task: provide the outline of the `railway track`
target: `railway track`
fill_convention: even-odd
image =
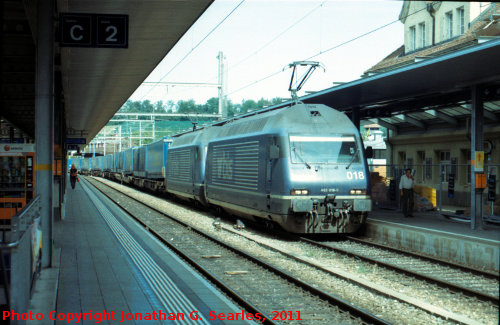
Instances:
[[[124,194],[111,188],[104,189],[94,181],[89,181],[106,196],[125,211],[168,247],[173,250],[250,313],[263,315],[266,324],[285,323],[330,324],[334,323],[351,324],[390,324],[382,319],[341,299],[312,286],[258,258],[225,243],[129,196],[126,198],[134,200],[134,204],[124,204]],[[159,223],[158,215],[162,217]]]
[[[464,265],[449,261],[443,260],[438,258],[423,254],[406,250],[400,249],[394,247],[376,243],[369,240],[358,238],[351,236],[346,236],[346,238],[354,242],[365,244],[371,246],[380,248],[386,250],[400,253],[417,258],[424,259],[434,263],[442,265],[451,267],[475,274],[494,279],[500,280],[500,274],[494,271],[482,270],[470,267]]]
[[[379,264],[373,264],[372,269],[367,269],[368,274],[374,270],[378,277],[375,281],[363,279],[363,274],[359,274],[359,270],[365,272],[366,266],[361,265],[360,269],[352,273],[342,271],[340,265],[343,267],[347,258],[354,260],[354,265],[366,263],[361,261],[359,257],[353,258],[344,256],[339,259],[339,253],[332,252],[329,248],[319,248],[312,243],[284,241],[281,237],[274,241],[278,244],[270,246],[262,241],[262,234],[252,235],[248,232],[234,231],[231,225],[221,227],[221,230],[230,232],[239,237],[244,237],[256,243],[255,248],[243,247],[243,249],[256,251],[265,247],[269,250],[274,250],[278,255],[266,260],[274,264],[280,259],[279,255],[285,256],[288,260],[295,260],[302,268],[306,265],[316,269],[315,273],[322,273],[320,281],[311,281],[315,276],[308,277],[308,275],[302,277],[314,286],[324,288],[327,292],[336,291],[340,287],[344,288],[341,297],[348,301],[353,301],[357,304],[357,298],[352,299],[352,296],[370,296],[368,305],[373,301],[377,302],[374,307],[361,303],[364,308],[377,316],[388,320],[392,323],[440,323],[449,321],[453,323],[470,324],[488,323],[493,324],[498,323],[498,307],[487,302],[481,303],[461,298],[463,295],[450,292],[444,289],[433,289],[437,286],[428,285],[427,281],[414,282],[416,286],[423,286],[417,290],[428,292],[427,297],[433,297],[443,303],[443,307],[426,301],[426,297],[418,293],[409,295],[398,289],[392,290],[385,286],[377,284],[379,278],[385,279],[389,282],[395,282],[402,278],[409,278],[396,271],[391,275],[380,272],[383,268],[377,269]],[[410,309],[416,307],[426,313],[440,317],[442,321],[430,320],[422,320],[416,311],[403,312],[402,309]],[[298,248],[299,244],[314,248],[319,252],[311,253],[306,250],[305,254]],[[393,309],[397,316],[387,316],[388,311],[380,312],[380,309]],[[352,291],[358,291],[360,287],[366,288],[368,293],[352,294]],[[302,276],[296,274],[295,266],[286,266],[295,277]],[[123,189],[138,197],[148,196],[145,194],[137,194],[130,189]],[[343,279],[354,284],[339,284],[335,278]],[[234,240],[231,245],[237,246],[241,244],[241,240]],[[380,306],[383,299],[390,301],[385,304],[391,307]],[[403,288],[408,286],[413,288],[413,283],[403,283]],[[160,199],[155,199],[161,206],[164,201]],[[207,216],[201,217],[212,221],[213,217]],[[467,313],[462,313],[462,309],[468,309]],[[200,215],[193,218],[200,221]],[[337,255],[336,261],[331,255]],[[458,301],[450,306],[451,301]],[[480,315],[484,311],[486,317]],[[397,303],[393,301],[398,300],[402,303]],[[190,214],[198,214],[194,212]]]
[[[497,304],[499,303],[499,275],[488,271],[474,269],[461,265],[441,260],[431,257],[373,243],[350,236],[347,236],[348,241],[338,242],[319,242],[304,238],[299,239],[303,241],[319,247],[334,251],[361,259],[368,262],[377,264],[426,281],[437,284],[445,288],[466,294],[470,296]]]
[[[323,271],[331,273],[332,275],[340,277],[364,287],[376,291],[380,294],[405,302],[444,319],[448,319],[461,324],[478,324],[482,323],[456,313],[451,312],[442,308],[437,308],[421,299],[415,298],[376,284],[370,281],[364,280],[352,273],[346,272],[338,268],[333,268],[325,263],[315,261],[315,259],[310,257],[295,253],[290,253],[280,248],[260,242],[259,239],[254,236],[238,233],[226,228],[225,231],[233,232],[248,239],[258,242],[260,245],[265,246],[289,257]],[[330,246],[304,238],[299,239],[309,245],[313,245],[325,250],[334,251],[361,260],[359,256],[345,249],[334,249]],[[407,273],[414,274],[403,269],[394,267],[388,263],[388,268],[400,273]],[[486,296],[486,300],[490,301],[497,305],[495,299],[498,300],[498,298]],[[420,274],[418,274],[420,279],[431,280],[431,277]],[[448,284],[445,282],[436,281],[430,281],[431,282],[438,283],[448,288]],[[376,265],[381,264],[378,260],[366,259]],[[485,298],[482,292],[477,298],[483,299]],[[460,287],[459,291],[468,290]],[[453,289],[457,289],[458,286],[452,286]]]

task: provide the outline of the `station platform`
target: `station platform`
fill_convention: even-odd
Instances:
[[[54,223],[54,246],[57,253],[52,268],[43,269],[36,283],[29,310],[43,315],[43,320],[28,320],[26,324],[96,324],[100,318],[99,324],[171,324],[175,323],[190,324],[224,324],[232,321],[209,320],[209,312],[222,313],[240,313],[241,309],[170,251],[154,237],[135,223],[122,211],[82,179],[74,190],[68,189],[66,195],[66,214],[63,220]],[[128,317],[125,322],[121,322],[124,316]],[[163,317],[166,321],[154,320]],[[55,322],[49,318],[59,318]],[[83,319],[78,322],[78,316]]]
[[[368,239],[393,246],[445,259],[465,265],[498,272],[500,256],[500,226],[496,224],[483,222],[483,226],[479,229],[471,229],[470,222],[450,217],[437,211],[413,212],[413,217],[405,218],[402,212],[396,209],[389,209],[375,208],[369,215],[364,234]]]

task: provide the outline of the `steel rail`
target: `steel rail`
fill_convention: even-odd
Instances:
[[[94,179],[104,185],[109,187],[123,195],[144,206],[182,225],[200,235],[237,254],[244,257],[266,269],[271,271],[297,286],[323,299],[349,313],[354,317],[358,317],[364,321],[371,324],[383,324],[388,325],[390,323],[362,309],[355,306],[341,298],[331,295],[300,280],[288,273],[265,262],[260,259],[241,250],[227,244],[214,237],[207,234],[200,230],[169,215],[164,212],[153,207],[125,193],[121,192],[98,180]],[[266,321],[271,319],[266,314],[258,310],[255,306],[251,305],[231,289],[227,287],[213,275],[167,241],[137,218],[130,213],[106,194],[99,190],[101,192],[129,215],[140,223],[147,230],[173,250],[177,252],[198,270],[209,278],[214,280],[217,285],[223,290],[229,289],[228,294],[235,297],[234,300],[245,306],[249,304],[249,310],[254,310],[260,314],[265,315]]]
[[[354,257],[367,262],[377,264],[404,274],[423,280],[427,281],[452,290],[467,294],[467,295],[498,304],[499,302],[499,297],[472,289],[463,287],[459,285],[443,280],[419,273],[414,271],[408,270],[398,266],[378,260],[377,259],[361,255],[342,248],[334,247],[303,237],[297,237],[301,240],[315,246],[333,251],[353,257]]]
[[[500,274],[490,271],[476,269],[468,266],[456,263],[449,261],[443,260],[430,256],[419,253],[396,248],[396,247],[387,246],[351,236],[346,236],[344,237],[352,241],[382,249],[411,256],[417,258],[426,260],[445,266],[459,269],[465,272],[469,272],[477,275],[487,277],[493,279],[500,280]]]
[[[269,316],[247,301],[237,293],[226,285],[208,270],[203,267],[174,245],[137,217],[131,213],[119,203],[103,191],[90,182],[88,182],[92,185],[102,194],[106,197],[134,220],[137,222],[156,238],[183,259],[190,265],[207,278],[226,294],[248,311],[249,311],[255,314],[260,313],[265,319],[264,324],[269,324],[274,325],[279,323],[273,322]],[[145,206],[150,209],[167,217],[170,219],[175,221],[186,227],[190,227],[193,231],[195,229],[188,225],[149,206],[125,193],[117,191],[121,194]],[[93,179],[100,183],[116,191],[117,190],[100,181],[101,180]]]

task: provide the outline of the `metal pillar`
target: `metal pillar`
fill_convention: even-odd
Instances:
[[[218,113],[221,117],[221,119],[226,119],[227,117],[227,109],[225,103],[225,89],[224,66],[224,56],[222,51],[220,51],[217,57],[219,61],[218,70],[218,96],[219,102],[218,109]]]
[[[351,120],[358,130],[360,130],[360,111],[359,107],[356,107],[352,109],[352,111]]]
[[[35,160],[36,182],[36,193],[40,196],[42,239],[42,267],[50,267],[52,258],[52,245],[53,237],[52,233],[53,225],[53,210],[52,206],[53,180],[52,164],[54,156],[53,151],[54,133],[53,82],[53,49],[54,41],[53,37],[54,33],[53,25],[54,1],[42,1],[38,2],[37,23],[36,95],[35,100],[35,130],[36,152]]]
[[[156,120],[154,119],[153,118],[152,131],[152,137],[154,143],[155,140],[155,124]]]
[[[104,132],[103,145],[103,155],[106,155],[106,140],[107,142],[106,135],[106,128],[104,128]]]
[[[473,86],[471,93],[471,161],[475,161],[476,151],[483,151],[483,104],[481,90],[480,86]],[[470,193],[471,197],[471,230],[482,228],[483,209],[482,196],[483,189],[476,189],[475,175],[483,171],[476,171],[476,163],[471,166],[472,170],[471,177],[471,189]]]

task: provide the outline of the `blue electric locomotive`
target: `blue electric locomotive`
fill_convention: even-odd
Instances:
[[[210,140],[217,134],[219,127],[212,126],[193,132],[181,135],[174,138],[172,145],[169,149],[169,155],[167,161],[166,191],[180,198],[185,199],[193,200],[207,206],[205,195],[205,173],[207,146]]]
[[[156,191],[165,191],[180,198],[225,210],[240,217],[270,224],[277,224],[287,231],[294,233],[354,233],[363,225],[371,208],[369,174],[365,158],[370,158],[370,153],[364,151],[359,131],[345,114],[324,105],[297,104],[289,107],[254,112],[226,121],[218,122],[211,126],[176,136],[172,140],[166,139],[141,147],[132,148],[117,154],[108,164],[112,164],[111,177],[138,187]],[[91,169],[94,162],[83,160],[82,170]]]
[[[205,194],[209,204],[221,207],[231,213],[246,218],[278,224],[287,231],[295,233],[352,233],[359,229],[364,222],[371,207],[369,192],[369,175],[359,132],[346,115],[323,105],[298,104],[284,109],[273,110],[231,122],[222,126],[209,143],[206,163]]]

